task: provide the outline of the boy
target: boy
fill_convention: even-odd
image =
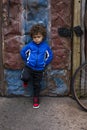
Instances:
[[[23,86],[26,87],[27,87],[29,80],[32,78],[34,94],[33,95],[33,108],[39,108],[39,101],[40,87],[40,83],[42,79],[43,73],[44,70],[47,65],[51,62],[53,58],[53,54],[52,51],[49,46],[45,40],[46,36],[46,29],[43,25],[39,24],[37,24],[33,26],[30,31],[29,34],[32,39],[32,41],[28,43],[28,44],[23,47],[20,53],[22,58],[25,63],[25,66],[23,70],[21,78],[23,81]]]

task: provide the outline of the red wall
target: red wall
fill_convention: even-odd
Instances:
[[[53,64],[52,64],[54,69],[65,69],[63,68],[67,69],[69,68],[71,61],[71,39],[69,38],[64,38],[59,36],[58,33],[58,28],[63,27],[70,28],[72,24],[72,0],[61,0],[63,1],[59,0],[52,0],[51,3],[51,11],[52,19],[51,17],[52,30],[51,28],[52,36],[52,47],[54,51],[54,57]]]

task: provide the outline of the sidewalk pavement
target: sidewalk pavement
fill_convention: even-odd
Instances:
[[[69,97],[41,97],[40,109],[34,109],[32,106],[32,98],[30,97],[20,97],[10,98],[0,97],[0,130],[87,130],[87,112],[82,111],[78,104],[77,105],[76,101]]]

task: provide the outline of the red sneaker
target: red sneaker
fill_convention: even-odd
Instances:
[[[27,88],[28,87],[28,83],[26,82],[24,82],[23,85],[24,88]]]
[[[39,98],[38,97],[34,97],[33,100],[33,108],[39,108]]]

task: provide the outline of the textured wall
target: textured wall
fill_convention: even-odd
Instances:
[[[51,93],[52,94],[54,95],[59,94],[63,94],[67,93],[68,90],[69,92],[70,82],[71,65],[71,39],[69,38],[60,37],[58,33],[58,28],[62,27],[69,28],[71,27],[72,21],[72,0],[66,1],[68,0],[51,0],[51,45],[54,52],[54,58],[52,64],[51,72],[50,72],[48,77],[51,82],[47,82],[49,83],[49,86],[54,86],[54,88],[52,88]],[[53,92],[54,89],[54,94]]]
[[[52,47],[54,51],[54,55],[55,55],[53,62],[53,68],[56,69],[68,68],[70,63],[70,58],[68,58],[72,56],[70,54],[71,50],[70,52],[71,48],[71,44],[69,43],[71,43],[70,39],[60,37],[57,32],[58,32],[58,28],[63,27],[70,28],[71,26],[72,19],[71,18],[71,2],[73,1],[69,0],[71,1],[64,0],[60,1],[62,0],[55,0],[51,1],[51,8],[52,6],[51,10],[52,20],[51,18],[52,27],[51,32],[52,30]]]
[[[15,69],[19,69],[23,66],[20,64],[23,64],[19,53],[21,45],[23,44],[21,38],[22,40],[21,31],[21,23],[20,19],[21,19],[22,8],[21,1],[9,0],[11,1],[6,0],[8,1],[4,1],[7,3],[4,3],[3,8],[4,24],[3,23],[4,29],[3,27],[4,41],[4,64],[5,68]]]
[[[46,25],[48,33],[48,39],[49,43],[52,47],[54,54],[54,59],[52,63],[44,74],[45,75],[41,83],[41,89],[42,87],[41,95],[51,95],[55,96],[60,95],[65,95],[68,93],[69,89],[70,68],[71,58],[71,54],[70,39],[62,38],[58,35],[57,30],[58,28],[63,26],[68,27],[72,26],[71,25],[71,8],[72,0],[69,1],[65,0],[38,0],[39,1],[33,0],[24,0],[20,1],[14,0],[10,0],[9,4],[8,1],[4,0],[3,7],[3,12],[4,22],[3,26],[4,42],[4,57],[5,75],[7,82],[8,86],[7,87],[7,94],[25,95],[21,80],[20,79],[21,70],[23,67],[23,62],[20,56],[19,52],[21,47],[25,44],[30,41],[30,37],[27,34],[30,28],[33,24],[39,23],[43,23]],[[32,88],[32,83],[29,83],[28,93],[26,94],[31,95],[33,91]]]

